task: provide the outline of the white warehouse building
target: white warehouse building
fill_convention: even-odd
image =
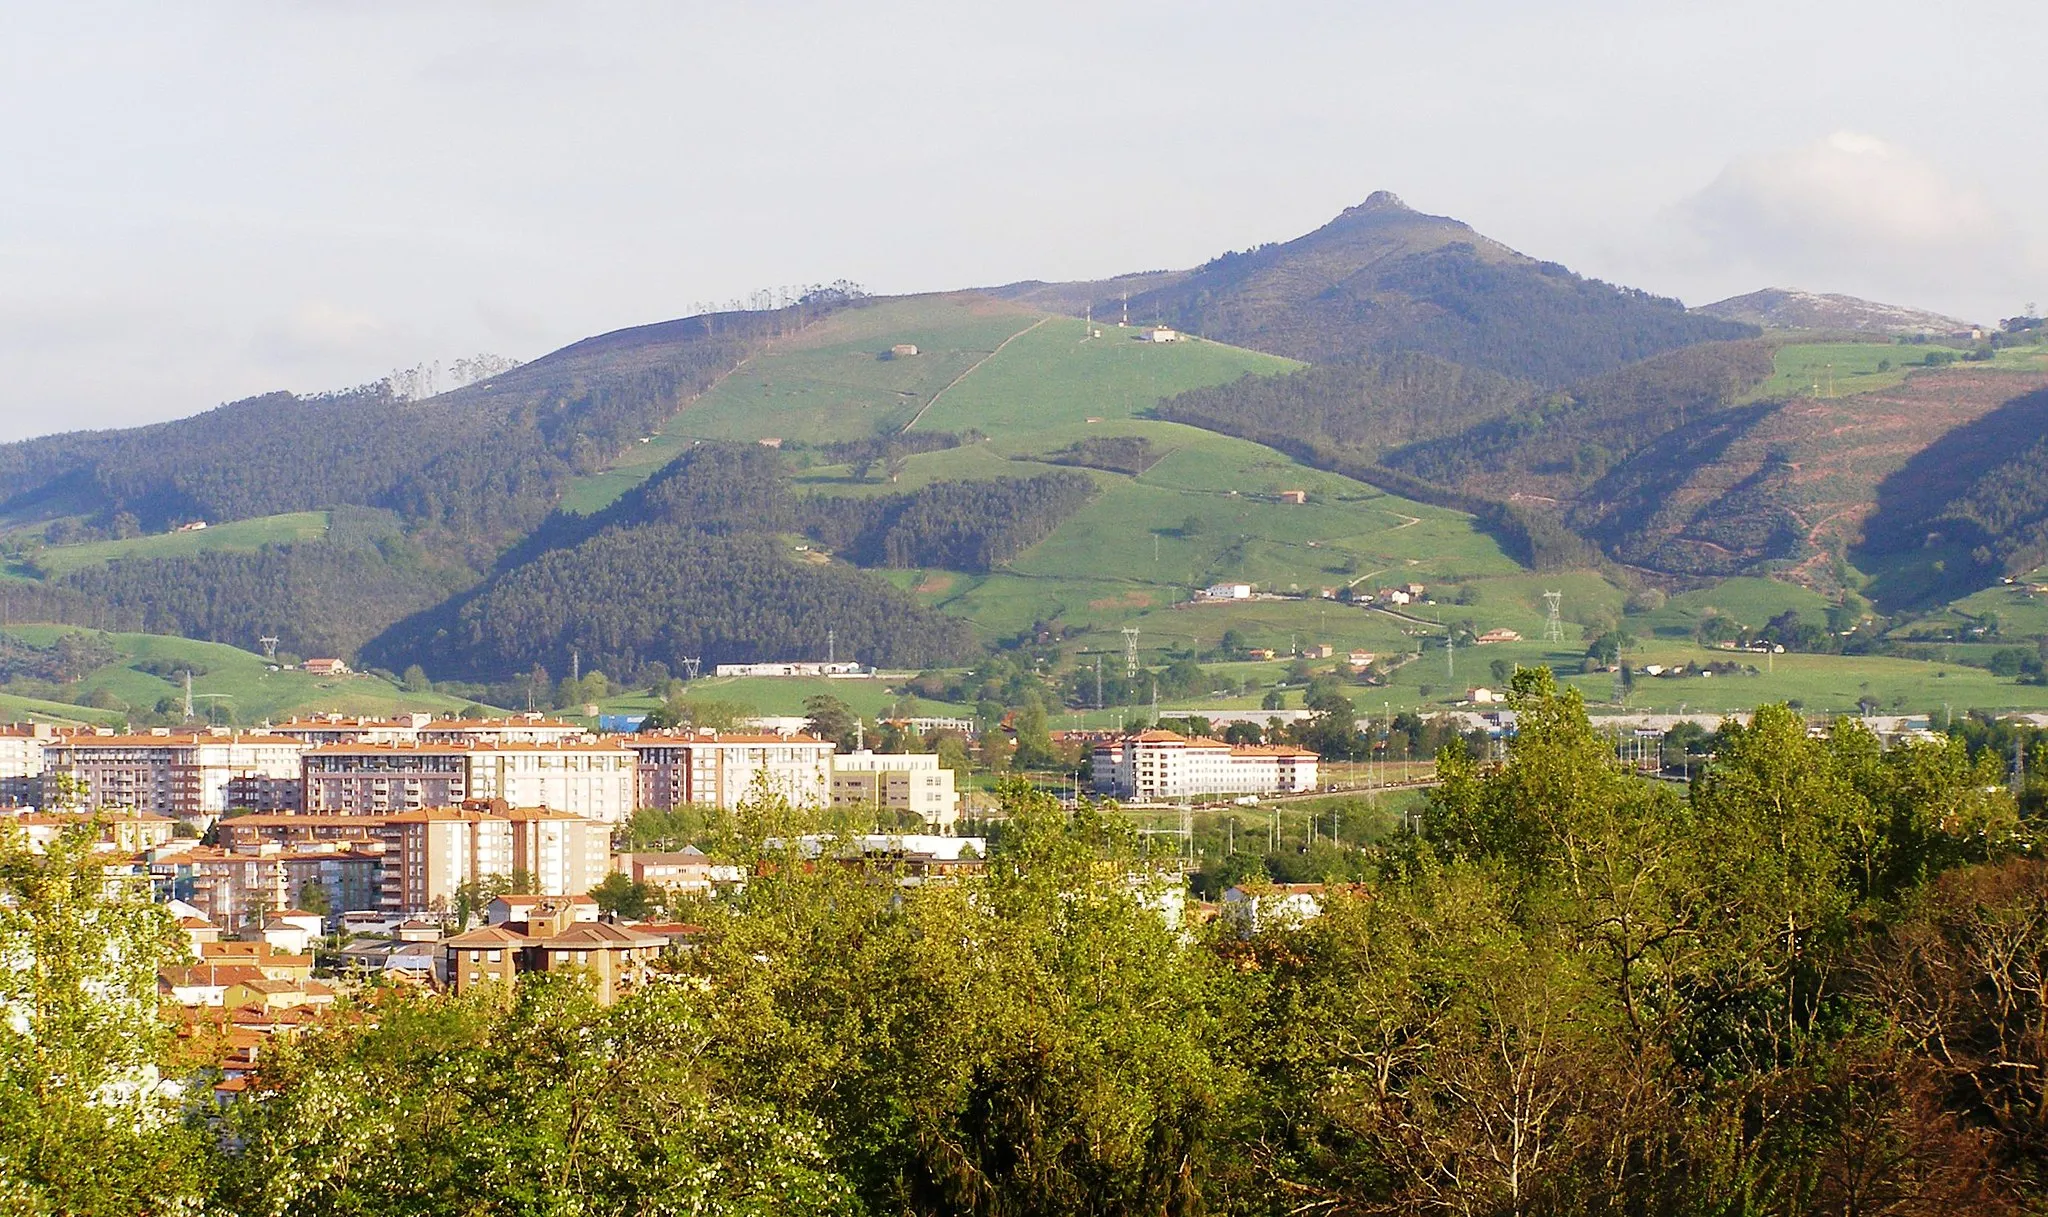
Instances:
[[[1157,801],[1209,795],[1266,794],[1311,791],[1318,786],[1318,758],[1314,752],[1288,745],[1232,745],[1208,738],[1191,738],[1163,730],[1151,730],[1096,745],[1092,757],[1093,786],[1097,793],[1143,801]]]

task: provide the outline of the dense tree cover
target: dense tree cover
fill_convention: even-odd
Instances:
[[[1879,554],[1908,551],[1941,541],[1969,551],[1976,570],[1956,574],[1981,584],[2001,575],[2022,575],[2048,562],[2048,440],[2041,437],[2048,424],[2048,391],[2037,391],[2015,399],[1983,418],[1949,433],[1918,455],[1880,488],[1879,505],[1866,531],[1865,548]]]
[[[0,825],[0,983],[0,1207],[13,1214],[112,1217],[168,1210],[200,1189],[207,1148],[201,1136],[179,1123],[178,1094],[158,1070],[172,1064],[165,1027],[157,1014],[156,969],[187,957],[184,939],[163,907],[152,903],[147,884],[108,883],[93,828],[71,829],[41,854],[31,852],[12,825]]]
[[[761,339],[796,327],[839,302],[821,301],[778,311],[708,316],[621,331],[579,343],[479,383],[419,403],[400,400],[383,384],[306,398],[279,392],[236,402],[191,418],[128,430],[72,433],[0,446],[0,494],[9,513],[135,517],[150,532],[191,518],[218,521],[349,504],[389,508],[412,524],[501,542],[530,529],[549,511],[570,478],[598,469],[734,365]]]
[[[1098,469],[1135,476],[1140,475],[1168,453],[1156,446],[1150,437],[1142,435],[1089,436],[1049,454],[1029,459],[1055,464]],[[1246,381],[1259,379],[1247,376]]]
[[[85,633],[68,632],[59,636],[48,646],[37,646],[11,635],[0,635],[0,682],[28,680],[62,683],[75,681],[115,661],[119,654],[105,638]]]
[[[252,647],[261,636],[276,636],[284,650],[302,655],[351,655],[386,625],[443,600],[470,578],[466,571],[432,566],[399,546],[363,547],[320,541],[271,545],[253,553],[212,551],[172,558],[128,558],[84,568],[58,578],[56,585],[108,610],[119,627]]]
[[[1546,384],[1564,384],[1693,343],[1755,336],[1755,328],[1688,313],[1679,302],[1579,277],[1560,265],[1525,258],[1488,241],[1457,221],[1419,214],[1382,193],[1302,238],[1223,257],[1128,301],[1133,318],[1156,319],[1205,336],[1319,363],[1364,354],[1416,351],[1503,375]],[[1121,303],[1103,300],[1098,311]]]
[[[474,591],[400,622],[372,641],[364,653],[388,668],[418,663],[438,676],[505,677],[542,665],[566,663],[573,649],[584,663],[638,684],[657,662],[664,673],[680,669],[683,657],[697,657],[706,664],[813,657],[829,629],[837,631],[841,652],[871,663],[918,666],[956,661],[973,651],[966,626],[932,612],[889,584],[843,565],[795,562],[778,534],[797,527],[800,511],[781,455],[763,446],[705,443],[694,447],[591,518],[557,515],[500,560],[499,570]]]
[[[711,664],[817,656],[827,631],[836,629],[839,653],[869,663],[916,666],[956,661],[973,650],[965,625],[922,608],[912,598],[877,579],[843,566],[794,563],[779,538],[762,534],[719,535],[676,525],[656,524],[608,529],[575,546],[547,553],[494,579],[475,594],[405,622],[376,639],[364,652],[385,667],[417,661],[436,675],[497,676],[522,672],[537,664],[565,664],[573,648],[587,664],[635,682],[644,666],[657,660],[673,671],[687,655]]]
[[[933,567],[978,572],[992,569],[1044,538],[1095,495],[1096,485],[1087,475],[1059,472],[1031,478],[968,482],[935,482],[906,494],[854,499],[813,496],[802,501],[797,511],[804,531],[862,566]]]
[[[2048,1195],[2048,867],[1991,765],[1957,741],[1885,747],[1852,721],[1818,737],[1782,706],[1725,728],[1689,789],[1644,782],[1621,769],[1575,693],[1525,671],[1514,678],[1521,729],[1504,761],[1445,751],[1442,785],[1408,830],[1364,851],[1311,850],[1335,877],[1314,920],[1275,915],[1174,929],[1159,896],[1180,877],[1147,868],[1129,820],[1101,806],[1069,810],[1013,784],[985,875],[900,886],[865,868],[787,854],[780,844],[828,822],[770,801],[727,813],[695,808],[680,830],[753,876],[742,893],[691,909],[699,945],[669,959],[670,977],[604,1011],[559,977],[467,999],[407,998],[271,1046],[253,1087],[225,1112],[197,1101],[184,1124],[128,1128],[138,1163],[179,1151],[185,1170],[129,1176],[137,1206],[247,1213],[1077,1213],[1904,1214],[2029,1213]],[[88,1210],[107,1173],[38,1175],[45,1210]],[[40,1073],[13,1071],[6,1145],[30,1142],[56,1118],[17,1097]],[[1256,895],[1259,858],[1233,870]]]
[[[1657,439],[1722,411],[1740,395],[1772,373],[1770,346],[1760,340],[1711,343],[1665,353],[1574,384],[1568,389],[1528,399],[1506,414],[1448,438],[1413,445],[1389,457],[1388,464],[1444,485],[1515,472],[1564,476],[1579,485],[1588,485]]]
[[[1502,415],[1536,392],[1528,382],[1460,366],[1427,354],[1405,353],[1381,357],[1359,357],[1319,365],[1278,377],[1246,376],[1227,384],[1188,391],[1162,401],[1154,410],[1160,417],[1263,442],[1267,436],[1327,440],[1368,459],[1402,446],[1463,431],[1474,424]]]

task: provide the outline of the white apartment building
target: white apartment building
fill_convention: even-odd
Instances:
[[[865,750],[831,756],[831,805],[837,807],[865,807],[896,812],[912,812],[940,833],[950,833],[959,815],[953,772],[941,766],[935,754],[880,754]]]
[[[515,807],[538,807],[567,812],[608,823],[624,823],[635,809],[638,756],[634,750],[615,740],[544,743],[507,742],[472,745],[468,750],[470,799],[500,799]]]
[[[304,760],[304,809],[315,813],[374,814],[459,805],[470,800],[501,800],[514,806],[551,808],[610,823],[624,822],[634,811],[637,753],[616,741],[575,741],[548,743],[445,744],[441,743],[360,743],[331,745],[306,752]]]
[[[77,734],[58,738],[45,746],[45,771],[70,775],[84,782],[86,807],[116,807],[184,819],[210,819],[241,805],[233,795],[252,795],[263,802],[256,810],[285,810],[297,807],[296,784],[306,746],[301,740],[266,733],[245,734],[221,728],[195,733],[160,730],[138,734]]]
[[[40,778],[45,768],[45,749],[58,739],[57,731],[48,724],[23,723],[0,726],[0,806],[21,806],[37,804],[40,797]]]
[[[699,731],[644,733],[620,741],[638,756],[638,805],[665,809],[697,803],[730,809],[762,793],[783,798],[797,806],[822,807],[829,805],[834,742],[804,735]]]
[[[373,718],[329,714],[289,720],[266,729],[271,733],[300,739],[315,747],[357,743],[398,744],[558,743],[589,739],[588,729],[533,713],[498,719],[440,719],[428,713],[417,712],[384,718]]]
[[[1186,737],[1173,732],[1152,730],[1097,745],[1092,754],[1093,785],[1097,793],[1144,801],[1158,801],[1214,795],[1287,793],[1314,790],[1318,784],[1317,754],[1294,746],[1229,745],[1218,740]]]

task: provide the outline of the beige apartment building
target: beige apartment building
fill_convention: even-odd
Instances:
[[[571,897],[583,895],[611,873],[611,832],[608,823],[567,812],[538,807],[509,809],[505,814],[512,827],[512,867],[533,877],[533,894],[546,897]]]
[[[442,807],[394,813],[384,817],[378,833],[385,843],[381,906],[386,913],[408,914],[444,911],[454,907],[460,887],[496,876],[509,876],[513,869],[513,824],[509,818],[466,809]]]
[[[642,807],[670,808],[693,804],[733,808],[759,793],[779,796],[798,806],[821,807],[829,804],[834,743],[806,735],[704,731],[643,734],[624,738],[622,744],[637,754],[637,800]]]
[[[950,833],[958,818],[958,801],[952,771],[943,767],[935,754],[878,754],[867,750],[831,756],[830,796],[833,807],[866,807],[880,812],[911,813],[920,817],[927,826],[941,833]]]

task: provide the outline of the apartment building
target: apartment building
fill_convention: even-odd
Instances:
[[[675,893],[687,895],[707,895],[719,887],[742,882],[743,874],[739,866],[715,863],[700,850],[692,846],[679,851],[632,852],[616,854],[611,858],[613,869],[634,881]]]
[[[511,824],[512,868],[532,877],[534,894],[546,897],[570,897],[582,895],[601,882],[611,870],[610,826],[602,821],[550,808],[511,808],[504,814]]]
[[[1318,783],[1318,758],[1314,752],[1291,746],[1233,746],[1214,739],[1188,737],[1162,730],[1151,730],[1098,744],[1092,754],[1092,780],[1096,793],[1147,801],[1215,795],[1283,793],[1314,790]]]
[[[938,832],[950,833],[959,816],[953,771],[943,767],[935,754],[880,754],[865,750],[831,756],[830,800],[833,807],[865,807],[880,812],[913,813]]]
[[[489,925],[445,940],[446,974],[450,989],[459,995],[492,984],[507,992],[518,974],[529,972],[575,972],[593,983],[598,1000],[608,1004],[645,983],[652,965],[668,943],[667,938],[628,927],[583,920],[569,902],[542,902],[527,909],[524,920]]]
[[[304,805],[308,813],[375,814],[460,805],[471,800],[500,800],[515,806],[547,807],[613,823],[625,821],[635,807],[637,754],[617,742],[576,740],[559,742],[504,742],[484,744],[410,743],[361,743],[329,745],[306,752],[303,765]]]
[[[800,734],[691,732],[662,732],[628,737],[620,742],[637,755],[637,801],[643,807],[667,808],[695,804],[732,808],[760,793],[779,796],[798,806],[821,807],[830,804],[832,761],[836,746],[830,741]]]
[[[0,806],[17,807],[41,804],[41,779],[45,766],[45,749],[60,736],[50,724],[9,724],[0,728]]]
[[[237,806],[233,799],[258,790],[271,792],[272,802],[292,800],[278,788],[288,788],[299,773],[304,744],[290,737],[216,729],[197,733],[180,733],[162,729],[142,734],[77,734],[52,740],[45,748],[46,772],[67,775],[83,783],[85,807],[115,807],[184,819],[208,821]]]
[[[573,740],[543,743],[509,741],[473,744],[468,749],[470,798],[501,800],[514,807],[538,807],[567,812],[608,823],[623,823],[636,807],[638,754],[618,740]]]
[[[147,813],[113,812],[96,815],[86,812],[48,812],[0,812],[0,825],[10,824],[20,832],[22,841],[31,852],[42,853],[64,833],[88,825],[96,825],[97,837],[95,848],[102,851],[134,854],[164,846],[174,838],[177,822],[168,817]]]
[[[472,797],[468,753],[464,746],[361,742],[325,745],[305,751],[302,759],[303,811],[312,814],[370,815],[459,806]]]
[[[386,913],[410,914],[443,911],[455,905],[460,887],[492,877],[509,876],[513,869],[513,827],[509,818],[467,808],[439,807],[386,814],[377,832],[385,844],[380,903]]]
[[[213,925],[230,928],[240,926],[256,917],[287,908],[292,903],[283,855],[237,853],[215,848],[197,847],[153,858],[147,865],[153,882],[172,899],[181,900],[197,908]]]
[[[506,718],[442,719],[426,713],[414,713],[382,718],[360,717],[329,714],[289,720],[269,728],[272,733],[298,738],[315,747],[360,743],[401,744],[558,743],[588,738],[587,728],[534,714],[518,715]]]

